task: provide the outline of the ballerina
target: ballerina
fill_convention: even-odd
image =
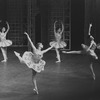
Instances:
[[[90,41],[90,46],[84,45],[86,44],[81,44],[81,45],[83,49],[83,50],[76,51],[72,51],[66,52],[67,51],[62,51],[63,53],[72,54],[84,54],[88,55],[96,60],[98,59],[98,57],[95,52],[95,50],[97,47],[97,45],[95,41],[94,42],[94,38],[90,33],[90,29],[91,31],[92,24],[90,24],[89,31],[88,36],[89,34],[90,39],[91,43]],[[93,76],[94,81],[95,79],[95,74],[93,68],[93,63],[94,62],[90,61],[90,68],[92,72]]]
[[[23,56],[22,57],[19,55],[21,54],[15,51],[14,52],[16,56],[17,56],[21,63],[25,63],[28,67],[29,68],[33,69],[32,70],[32,81],[34,88],[33,89],[34,93],[38,94],[38,90],[36,82],[36,78],[35,78],[37,73],[39,73],[44,70],[44,67],[46,63],[43,59],[42,61],[43,55],[43,54],[47,52],[48,51],[53,48],[53,45],[45,50],[41,50],[43,47],[42,43],[38,43],[38,48],[35,47],[30,38],[28,34],[26,32],[23,34],[27,35],[27,37],[32,47],[33,51],[33,53],[28,51],[24,52]]]
[[[8,22],[6,22],[7,26],[7,30],[6,31],[5,27],[3,27],[0,33],[0,47],[4,58],[5,59],[1,61],[3,62],[7,62],[7,58],[8,60],[7,55],[7,47],[12,45],[12,41],[7,39],[6,40],[6,36],[10,28]]]
[[[57,49],[62,48],[66,47],[66,43],[65,42],[61,40],[63,31],[64,31],[64,27],[63,23],[61,23],[62,25],[62,29],[60,28],[56,29],[56,22],[58,21],[55,21],[54,26],[54,31],[55,41],[50,42],[50,46],[53,44],[55,44],[55,48],[54,46],[57,56],[57,61],[55,62],[61,62],[59,50]]]

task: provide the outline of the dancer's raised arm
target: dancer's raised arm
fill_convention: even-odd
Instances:
[[[91,30],[92,24],[90,24],[89,29],[88,35],[92,35],[90,34]]]
[[[62,30],[60,34],[62,34],[64,30],[64,26],[62,22],[61,21],[62,26]]]
[[[58,21],[55,21],[54,24],[54,34],[56,34],[56,22]]]
[[[36,51],[36,48],[31,40],[29,36],[25,31],[24,34],[27,35],[27,37],[34,51],[35,49]]]
[[[7,27],[7,31],[4,33],[7,34],[10,28],[10,27],[7,21],[6,20]]]
[[[90,46],[89,45],[88,49],[89,51],[92,46],[93,46],[94,42],[95,41],[91,41]]]

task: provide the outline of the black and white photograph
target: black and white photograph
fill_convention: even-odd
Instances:
[[[0,100],[100,100],[100,0],[0,0]]]

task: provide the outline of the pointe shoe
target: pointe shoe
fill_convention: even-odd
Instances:
[[[15,51],[14,52],[15,54],[18,58],[21,63],[24,63],[23,59],[20,57],[20,53],[19,53]]]
[[[63,52],[61,53],[70,54],[70,52],[65,51],[61,51]]]
[[[93,79],[95,80],[95,75],[93,75]]]
[[[57,61],[55,62],[57,63],[62,62],[59,60]]]
[[[37,94],[35,95],[39,94],[37,89],[34,88],[33,90],[34,94]]]
[[[99,57],[94,58],[97,60],[98,58]]]
[[[3,60],[0,62],[7,62],[7,59]]]
[[[20,56],[20,53],[19,53],[15,51],[14,52],[17,57]]]
[[[62,53],[68,53],[66,51],[62,51]]]

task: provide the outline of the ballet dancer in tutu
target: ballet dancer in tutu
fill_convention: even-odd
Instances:
[[[63,53],[72,54],[85,54],[90,56],[91,57],[90,60],[91,60],[90,63],[90,68],[92,72],[94,81],[95,79],[95,74],[93,70],[93,63],[91,58],[94,58],[96,61],[98,58],[98,57],[95,52],[95,50],[97,47],[97,45],[95,41],[94,42],[94,38],[90,33],[90,29],[91,31],[92,24],[90,24],[89,31],[88,36],[89,34],[90,39],[91,43],[90,41],[90,46],[84,45],[86,44],[81,44],[81,45],[83,49],[84,50],[77,51],[73,51],[65,52],[67,51],[62,51]]]
[[[48,51],[53,48],[53,45],[45,50],[41,50],[43,47],[42,43],[38,43],[38,48],[35,47],[30,38],[28,34],[25,32],[24,34],[26,35],[32,47],[33,51],[33,52],[28,51],[24,52],[24,53],[21,58],[20,54],[21,53],[19,53],[15,51],[14,52],[15,54],[19,59],[21,63],[25,63],[28,67],[29,68],[33,69],[32,70],[32,82],[34,87],[33,90],[35,94],[38,94],[38,91],[36,82],[36,78],[35,78],[37,73],[39,73],[44,70],[44,67],[46,63],[43,59],[42,61],[43,55],[43,54],[47,52]]]
[[[61,40],[63,31],[64,31],[64,26],[62,22],[61,25],[62,23],[62,28],[58,28],[57,30],[56,26],[56,22],[58,21],[55,21],[54,26],[54,31],[55,41],[51,41],[50,44],[51,47],[54,43],[55,44],[55,48],[54,46],[57,56],[57,61],[55,62],[61,62],[59,50],[57,49],[62,48],[66,47],[66,43],[65,42]]]
[[[7,31],[5,27],[3,27],[0,33],[0,47],[4,58],[5,59],[1,61],[3,62],[7,62],[7,58],[8,60],[7,55],[7,47],[12,45],[12,41],[11,40],[7,40],[6,37],[7,34],[10,28],[8,22],[6,22],[7,26]]]

